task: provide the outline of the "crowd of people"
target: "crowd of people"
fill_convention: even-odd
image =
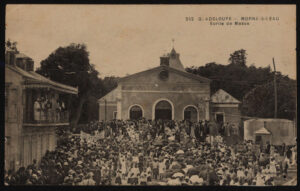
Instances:
[[[145,120],[131,121],[114,120],[109,122],[92,122],[83,130],[91,137],[98,137],[98,139],[83,138],[79,135],[71,134],[65,139],[59,143],[54,151],[47,151],[39,164],[35,161],[27,167],[22,167],[15,172],[9,171],[5,173],[5,185],[12,185],[115,185],[207,185],[240,186],[255,185],[260,186],[276,185],[275,179],[280,176],[286,178],[288,165],[295,164],[297,151],[296,146],[290,148],[285,146],[280,150],[269,144],[264,148],[249,141],[236,145],[229,145],[224,142],[224,136],[228,136],[224,127],[221,132],[213,123],[206,121],[197,123],[169,121],[149,121]]]

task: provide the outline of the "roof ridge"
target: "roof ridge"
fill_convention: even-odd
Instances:
[[[212,81],[211,80],[202,76],[197,75],[180,70],[179,70],[175,68],[163,65],[161,65],[150,69],[135,73],[128,76],[123,77],[118,80],[118,82],[120,82],[126,80],[135,76],[140,75],[147,72],[156,70],[160,68],[162,68],[167,69],[167,70],[176,72],[186,77],[188,77],[192,78],[196,80],[208,82]]]
[[[58,87],[63,88],[74,91],[78,91],[78,88],[73,87],[68,85],[57,82],[54,81],[47,78],[46,77],[39,74],[33,71],[30,71],[30,72],[17,67],[17,66],[6,65],[4,66],[8,67],[21,75],[25,77],[30,79],[31,80],[43,82],[48,83],[50,85]],[[39,78],[41,79],[38,79]]]

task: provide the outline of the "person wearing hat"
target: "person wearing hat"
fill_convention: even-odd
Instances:
[[[133,167],[130,172],[131,172],[132,176],[131,175],[132,180],[132,184],[135,185],[137,185],[139,181],[138,178],[138,177],[140,174],[138,167],[137,169],[137,164],[133,165]]]
[[[93,173],[88,173],[86,176],[86,182],[85,180],[86,185],[91,186],[97,185],[95,183],[95,182],[92,177],[93,177]]]
[[[99,185],[101,181],[101,165],[100,167],[97,163],[94,171],[94,180],[96,185]]]
[[[166,170],[166,166],[165,162],[166,164],[166,159],[161,159],[159,163],[159,179],[162,180],[163,178],[163,176]]]
[[[37,121],[41,120],[41,99],[38,97],[34,103],[34,120]]]
[[[117,170],[115,182],[115,184],[120,185],[122,184],[122,182],[121,178],[122,174],[121,170]]]
[[[147,185],[147,175],[146,171],[143,171],[141,174],[140,179],[139,177],[140,183],[138,184],[143,185]]]
[[[258,172],[255,178],[256,186],[264,186],[265,184],[265,180],[264,182],[263,177],[260,170],[259,172],[258,170]]]
[[[151,182],[152,180],[152,171],[150,165],[150,163],[148,163],[146,171],[147,175],[147,182]]]
[[[157,157],[156,159],[155,157],[153,162],[152,163],[153,173],[153,177],[156,181],[158,179],[159,171],[159,165]]]
[[[272,176],[276,176],[277,172],[276,167],[276,162],[274,158],[271,158],[270,163],[270,173]]]
[[[125,175],[127,171],[126,163],[125,158],[125,156],[123,156],[121,160],[121,164],[120,162],[121,168],[122,177],[124,180],[125,176]]]
[[[245,177],[244,171],[242,167],[240,166],[237,171],[237,177],[240,179]]]

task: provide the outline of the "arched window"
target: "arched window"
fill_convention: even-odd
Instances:
[[[141,106],[137,105],[134,105],[130,107],[129,112],[129,118],[133,120],[135,120],[139,119],[143,117],[143,111]]]
[[[188,120],[192,122],[197,122],[198,120],[198,111],[196,107],[197,106],[186,106],[184,109],[184,120]]]

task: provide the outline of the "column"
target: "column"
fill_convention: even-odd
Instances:
[[[205,98],[205,120],[210,120],[210,99],[209,98]]]
[[[42,156],[41,147],[41,135],[39,134],[37,134],[37,152],[36,150],[37,155],[36,160],[39,162]]]
[[[41,143],[40,147],[41,157],[43,157],[45,153],[44,146],[45,145],[43,141],[43,133],[41,133],[40,138],[40,145]]]
[[[31,151],[32,149],[31,153],[32,151],[31,164],[35,158],[36,161],[37,157],[37,139],[36,135],[33,134],[31,138],[32,138],[32,144]]]
[[[122,87],[120,84],[117,88],[117,119],[122,119],[122,101],[121,103],[122,99]]]

